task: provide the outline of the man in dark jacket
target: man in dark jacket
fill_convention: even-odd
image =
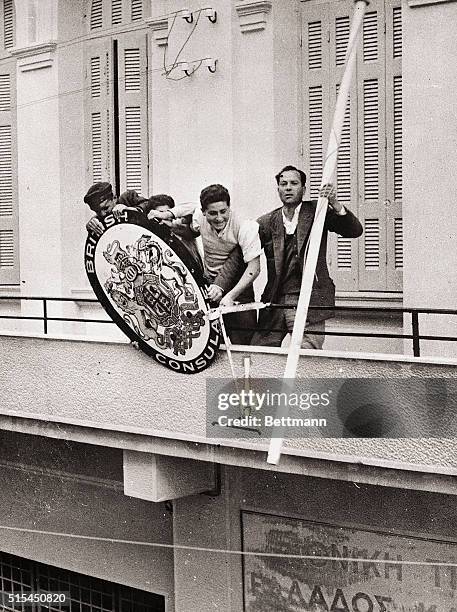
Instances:
[[[303,201],[306,183],[306,174],[293,166],[286,166],[275,176],[282,206],[258,218],[260,239],[266,256],[268,277],[261,301],[297,305],[300,292],[303,268],[303,260],[315,214],[316,201]],[[326,185],[321,193],[328,198],[329,206],[326,217],[311,295],[310,306],[335,306],[335,287],[327,268],[326,256],[328,231],[333,231],[347,238],[358,238],[363,232],[361,224],[355,216],[337,200],[336,194],[332,185]],[[295,309],[263,309],[260,313],[257,331],[252,340],[252,344],[264,346],[280,346],[285,336],[292,331],[295,317]],[[309,309],[307,323],[312,331],[324,331],[325,327],[324,320],[333,316],[332,311]],[[305,330],[301,348],[322,348],[325,335],[309,333]]]

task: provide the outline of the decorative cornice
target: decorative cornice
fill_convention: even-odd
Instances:
[[[240,0],[234,5],[240,20],[240,26],[241,32],[249,32],[263,30],[267,24],[267,14],[271,11],[272,5],[271,0]]]
[[[168,18],[162,18],[148,18],[145,20],[148,25],[151,29],[153,33],[153,37],[158,46],[163,46],[167,45],[168,41]]]
[[[41,53],[51,52],[55,51],[57,44],[55,41],[46,41],[48,42],[39,43],[25,46],[20,48],[16,47],[11,50],[11,54],[20,58],[30,56],[37,55]]]
[[[408,6],[413,8],[416,7],[424,6],[429,5],[438,4],[451,2],[456,0],[408,0]]]
[[[50,41],[42,43],[35,44],[20,48],[13,48],[10,53],[18,59],[18,67],[22,73],[23,72],[51,67],[54,59],[54,55],[57,44],[55,41]]]

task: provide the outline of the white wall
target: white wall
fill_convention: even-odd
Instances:
[[[160,73],[165,47],[152,40],[151,130],[152,136],[152,192],[168,191],[179,200],[197,200],[202,187],[213,182],[220,182],[228,187],[232,195],[233,206],[252,218],[279,205],[273,176],[285,163],[297,163],[299,154],[297,74],[298,52],[298,7],[293,0],[273,4],[273,9],[265,13],[266,27],[253,31],[242,31],[242,20],[235,7],[238,3],[219,0],[211,3],[218,13],[217,23],[213,25],[203,16],[179,59],[185,61],[209,56],[218,58],[217,72],[211,75],[203,66],[191,77],[175,82],[167,79]],[[178,16],[171,31],[166,57],[169,65],[193,27]],[[168,12],[184,8],[174,0],[167,5]],[[153,17],[163,14],[163,5],[153,7]],[[195,0],[185,5],[192,11],[201,7]],[[175,70],[170,76],[178,78],[183,74]]]
[[[455,111],[455,92],[457,88],[457,47],[455,43],[455,34],[457,26],[457,3],[449,2],[409,8],[404,4],[403,99],[403,147],[404,196],[403,207],[404,231],[404,304],[411,307],[456,308],[457,282],[457,252],[456,248],[457,224],[455,186],[457,171],[457,117]],[[439,317],[430,317],[427,324],[421,326],[421,332],[457,336],[457,317]],[[430,343],[421,343],[425,354],[457,355],[457,343]]]

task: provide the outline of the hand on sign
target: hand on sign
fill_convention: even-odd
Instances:
[[[207,292],[207,297],[210,301],[214,302],[218,302],[221,300],[223,293],[223,289],[218,286],[213,284],[208,287]]]
[[[101,236],[102,235],[104,231],[104,227],[100,220],[95,216],[90,219],[86,225],[86,227],[87,231],[99,236]]]
[[[113,208],[112,212],[113,212],[114,217],[118,220],[122,217],[125,211],[129,209],[128,207],[123,204],[116,204]]]

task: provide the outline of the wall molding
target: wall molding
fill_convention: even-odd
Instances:
[[[271,11],[272,5],[271,0],[239,0],[235,5],[235,9],[238,15],[240,22],[240,28],[243,33],[262,30],[266,28],[267,22],[267,14]]]
[[[152,30],[154,40],[158,46],[163,46],[167,45],[168,41],[168,18],[165,18],[148,18],[145,20],[147,24]]]
[[[412,8],[423,6],[433,5],[438,4],[453,2],[457,1],[455,0],[408,0],[408,6]]]
[[[12,49],[11,54],[18,59],[18,67],[21,72],[25,72],[35,70],[51,67],[53,63],[55,52],[57,45],[56,41],[48,41],[48,42],[30,45],[24,47]]]

